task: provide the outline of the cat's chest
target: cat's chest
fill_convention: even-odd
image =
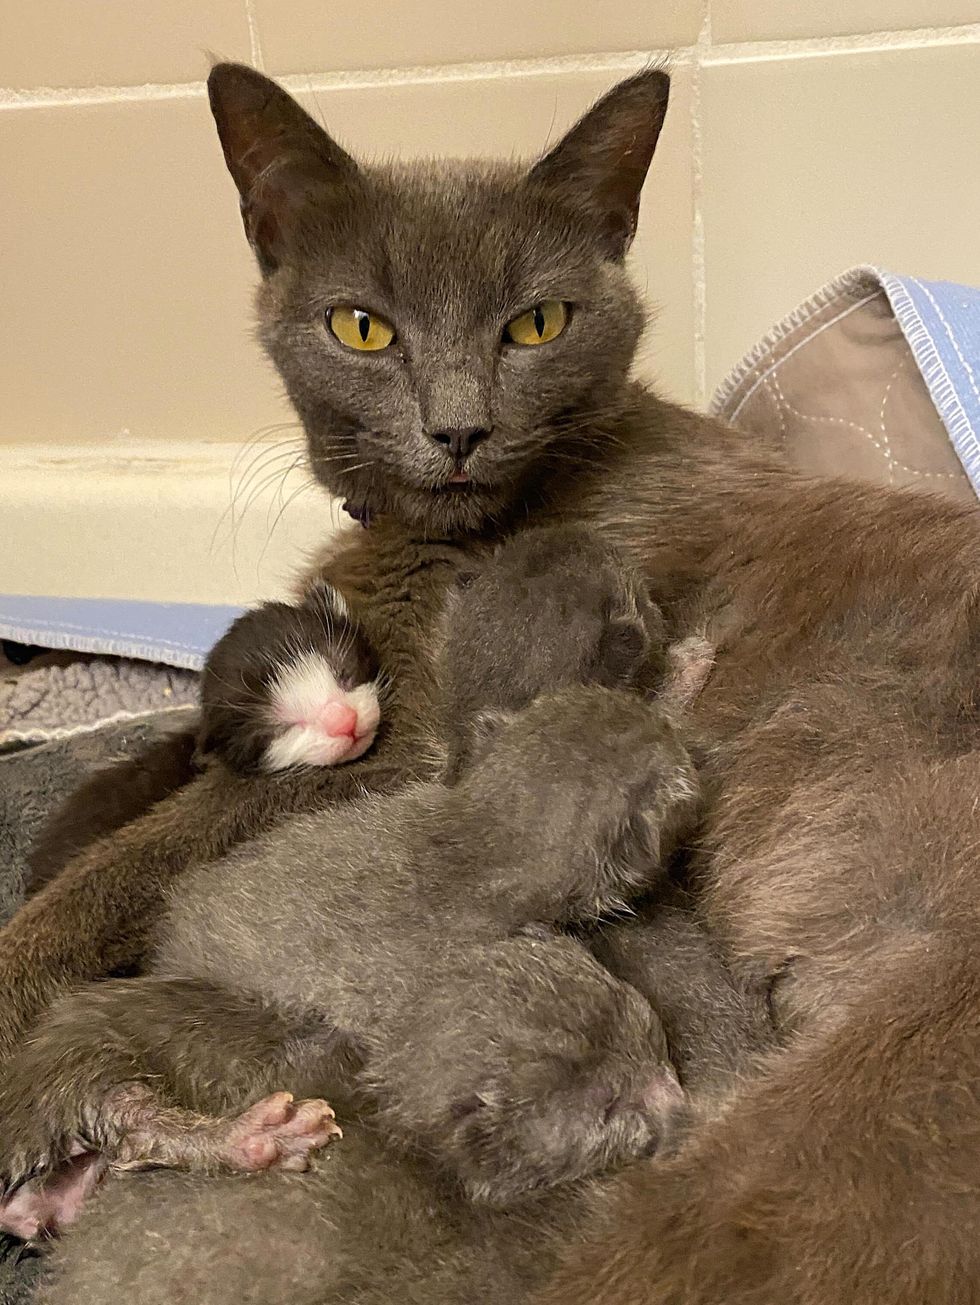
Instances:
[[[379,660],[384,688],[382,714],[391,725],[397,720],[400,727],[429,729],[438,706],[439,687],[434,669],[437,635],[448,591],[462,569],[487,553],[486,545],[412,539],[394,528],[372,527],[323,567],[319,576],[338,588],[352,608]]]

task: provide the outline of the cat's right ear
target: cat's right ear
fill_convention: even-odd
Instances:
[[[275,82],[245,65],[224,62],[213,67],[208,80],[209,101],[228,168],[239,192],[245,230],[264,275],[278,268],[299,216],[314,193],[322,199],[328,191],[346,187],[356,177],[358,169],[353,159]]]
[[[530,180],[550,190],[565,206],[593,225],[606,258],[622,260],[632,241],[637,224],[641,190],[660,135],[668,105],[670,77],[662,67],[651,67],[616,85],[594,105],[546,155],[535,164],[530,173]]]

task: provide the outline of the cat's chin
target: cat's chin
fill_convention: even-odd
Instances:
[[[451,537],[463,536],[479,532],[499,519],[506,506],[505,497],[484,488],[447,486],[435,489],[413,490],[405,496],[404,504],[397,513],[407,525],[423,529],[428,533]]]
[[[427,535],[452,538],[479,533],[489,525],[499,523],[502,515],[507,511],[510,499],[506,492],[485,485],[467,484],[444,484],[434,488],[414,486],[393,476],[388,477],[380,493],[376,484],[364,495],[348,490],[347,511],[366,524],[379,516],[389,516],[407,528],[423,532]]]

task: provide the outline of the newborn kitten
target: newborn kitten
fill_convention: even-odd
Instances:
[[[213,1102],[240,1065],[242,1029],[263,1042],[266,1079],[275,1067],[287,1078],[301,1045],[327,1082],[335,1061],[338,1029],[364,1061],[359,1082],[373,1095],[390,1136],[421,1148],[457,1176],[471,1196],[498,1204],[658,1149],[682,1101],[659,1022],[647,1002],[600,967],[581,944],[553,930],[615,908],[648,885],[697,814],[697,782],[691,761],[662,709],[622,690],[578,683],[540,695],[521,711],[501,710],[501,685],[488,676],[482,698],[471,691],[455,721],[467,740],[468,764],[453,787],[432,783],[291,822],[257,843],[191,874],[169,913],[150,978],[99,986],[61,1002],[13,1064],[0,1096],[8,1195],[0,1219],[19,1230],[72,1213],[81,1182],[21,1183],[70,1159],[76,1137],[123,1162],[242,1168],[300,1164],[334,1133],[325,1103],[264,1100],[234,1120],[203,1119],[167,1108],[149,1085],[178,1085],[189,1037],[200,1060],[200,985],[212,992],[220,1016],[209,1030]],[[587,567],[587,605],[606,617],[565,630],[547,603],[524,610],[522,638],[547,686],[589,666],[606,683],[635,678],[649,636],[639,608],[621,601],[629,586],[600,545],[576,538],[576,564]],[[509,646],[507,634],[536,565],[564,555],[569,534],[559,530],[503,549],[456,599],[442,655],[447,684],[456,684],[475,627],[486,637],[474,664]]]
[[[465,764],[483,708],[519,709],[544,689],[579,684],[631,687],[646,693],[663,682],[667,669],[665,624],[658,607],[649,600],[643,580],[625,564],[623,557],[580,526],[566,525],[525,531],[502,546],[479,571],[461,575],[446,604],[438,655],[447,716],[443,726],[448,749],[446,776],[451,783]]]
[[[232,771],[245,775],[280,771],[295,766],[330,766],[354,760],[372,745],[379,725],[381,688],[373,652],[339,592],[326,584],[315,586],[299,606],[268,602],[240,616],[210,652],[202,675],[200,724],[196,729],[170,735],[148,747],[138,756],[97,771],[41,825],[25,867],[25,896],[39,892],[74,854],[138,816],[182,786],[212,757],[217,757]]]
[[[201,681],[202,714],[198,745],[203,753],[214,753],[236,772],[276,771],[297,765],[329,766],[359,758],[372,744],[380,721],[378,670],[372,651],[338,591],[325,584],[314,587],[299,607],[277,602],[264,604],[240,616],[209,654]]]

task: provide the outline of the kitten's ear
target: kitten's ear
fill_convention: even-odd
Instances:
[[[547,155],[531,168],[530,179],[551,188],[568,207],[591,215],[598,225],[600,240],[606,257],[617,260],[623,258],[635,234],[642,186],[656,147],[668,105],[670,77],[663,69],[648,69],[617,85],[593,106]]]
[[[264,274],[276,270],[297,216],[312,194],[343,186],[357,176],[357,164],[282,88],[265,76],[244,65],[223,62],[213,68],[208,80],[209,99],[226,163],[240,195],[244,228]]]

